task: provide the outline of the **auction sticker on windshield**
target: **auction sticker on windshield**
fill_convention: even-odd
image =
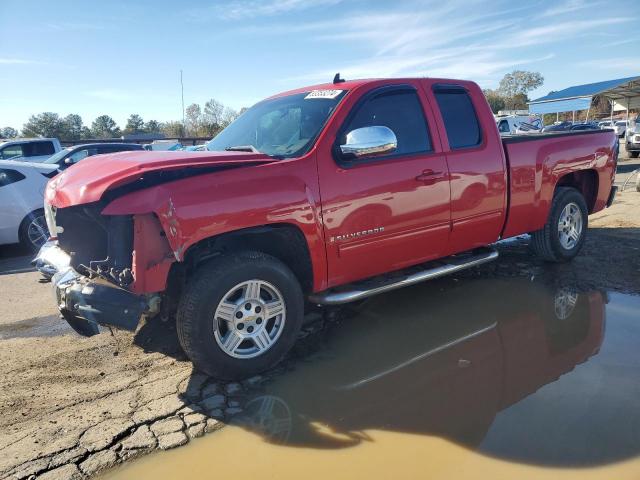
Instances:
[[[340,95],[343,90],[313,90],[303,98],[306,99],[319,99],[317,98],[326,99],[333,99]]]

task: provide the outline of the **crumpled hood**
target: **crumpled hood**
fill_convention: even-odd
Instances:
[[[59,174],[48,183],[45,196],[48,203],[59,208],[99,201],[107,190],[133,182],[142,178],[150,172],[217,167],[249,165],[259,163],[269,163],[276,160],[264,154],[247,152],[229,152],[143,151],[128,151],[90,157],[83,160]]]

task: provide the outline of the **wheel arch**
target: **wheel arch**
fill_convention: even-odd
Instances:
[[[588,212],[593,213],[595,209],[599,186],[599,179],[597,171],[594,169],[585,169],[571,172],[559,177],[555,185],[553,195],[557,192],[558,188],[563,187],[569,187],[574,188],[580,192],[584,198],[587,205]]]
[[[177,267],[182,264],[187,271],[192,270],[202,263],[219,255],[246,250],[259,251],[275,257],[290,268],[300,283],[304,293],[309,293],[313,290],[314,282],[314,271],[310,251],[304,234],[298,226],[288,223],[275,223],[236,230],[205,238],[190,246],[184,253],[184,261],[173,265]]]

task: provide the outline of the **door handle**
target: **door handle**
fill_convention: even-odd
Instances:
[[[421,174],[416,177],[415,177],[417,181],[426,182],[432,182],[442,175],[443,172],[439,171],[434,171],[430,169],[426,169],[428,170],[424,170]]]

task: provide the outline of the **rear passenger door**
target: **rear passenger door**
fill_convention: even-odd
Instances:
[[[487,129],[482,126],[495,126],[495,120],[479,88],[454,84],[430,84],[425,81],[428,96],[434,99],[438,117],[438,123],[450,174],[451,198],[451,230],[450,243],[451,253],[456,253],[495,242],[501,233],[505,218],[506,190],[506,175],[504,154],[500,138],[496,128]]]
[[[437,138],[431,130],[433,123],[433,114],[420,89],[410,84],[372,88],[357,99],[332,139],[333,146],[325,145],[319,151],[318,165],[330,284],[344,283],[398,269],[443,255],[447,248],[449,229],[449,188],[446,161]],[[396,151],[381,157],[348,160],[341,157],[339,149],[349,131],[368,126],[386,126],[396,134],[398,145]]]

